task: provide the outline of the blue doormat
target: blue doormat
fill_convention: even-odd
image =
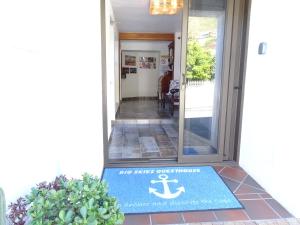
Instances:
[[[118,200],[122,211],[127,214],[165,212],[212,210],[227,209],[237,209],[244,208],[216,172],[211,166],[202,166],[198,167],[166,167],[144,168],[105,168],[102,179],[108,183],[110,195],[115,196]]]

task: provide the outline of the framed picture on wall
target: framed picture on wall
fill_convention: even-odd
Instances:
[[[125,66],[136,66],[136,56],[129,55],[125,55],[125,63],[124,61]]]
[[[144,69],[156,69],[156,58],[154,57],[139,57],[139,68]]]
[[[169,56],[167,55],[161,55],[160,58],[160,65],[168,65],[169,61]]]
[[[129,74],[129,68],[125,67],[122,67],[121,73],[121,77],[122,79],[126,79],[126,75]]]
[[[137,68],[130,68],[129,70],[130,74],[136,74],[137,72]]]

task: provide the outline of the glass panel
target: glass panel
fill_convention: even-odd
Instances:
[[[185,90],[184,139],[184,143],[183,155],[201,155],[218,154],[218,131],[220,92],[221,88],[223,43],[225,15],[225,0],[195,0],[190,2],[188,22],[188,37],[187,50],[186,73],[187,82]]]

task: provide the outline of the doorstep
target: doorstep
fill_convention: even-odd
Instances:
[[[300,219],[292,218],[288,218],[290,219],[285,219],[267,220],[262,220],[244,221],[240,221],[222,222],[212,222],[194,223],[187,223],[183,225],[300,225]],[[176,224],[167,224],[170,225],[178,225]]]
[[[230,189],[243,205],[245,209],[223,210],[202,211],[188,212],[166,213],[150,214],[126,215],[124,225],[140,225],[185,224],[200,224],[204,223],[208,225],[213,224],[222,224],[225,222],[234,222],[240,224],[262,224],[262,221],[281,221],[277,225],[289,225],[292,221],[297,222],[292,224],[299,224],[297,220],[269,194],[250,176],[241,168],[237,166],[215,166],[216,170]]]

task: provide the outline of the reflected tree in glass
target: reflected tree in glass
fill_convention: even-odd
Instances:
[[[193,80],[198,80],[205,81],[210,80],[210,81],[214,79],[215,71],[215,57],[211,52],[207,50],[203,47],[195,40],[189,40],[187,48],[187,78]]]

